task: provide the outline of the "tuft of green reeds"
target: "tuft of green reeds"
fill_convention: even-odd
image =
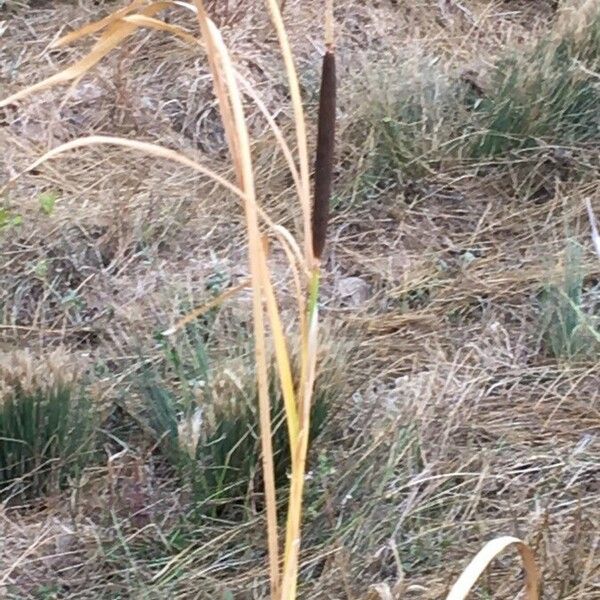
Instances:
[[[258,404],[254,382],[245,375],[253,369],[241,358],[234,372],[219,365],[225,358],[214,364],[209,359],[209,352],[201,329],[191,322],[175,339],[168,337],[162,340],[164,360],[151,368],[146,366],[134,378],[134,388],[144,407],[144,418],[155,433],[155,442],[192,493],[195,514],[239,518],[240,511],[248,511],[250,504],[256,505],[256,491],[260,490],[262,478],[260,462],[260,434],[257,410]],[[275,371],[270,369],[269,394],[273,427],[274,473],[276,488],[283,492],[287,486],[291,463],[291,456],[283,403]],[[314,439],[323,429],[327,420],[334,390],[328,373],[323,373],[316,385],[315,399],[311,407],[310,440]]]
[[[483,180],[490,173],[511,173],[505,180],[521,198],[529,198],[551,193],[557,176],[563,181],[583,179],[598,168],[596,148],[600,143],[600,122],[597,108],[600,103],[600,88],[597,75],[600,70],[600,11],[593,2],[590,6],[584,22],[561,28],[521,54],[506,52],[498,57],[487,76],[479,78],[468,71],[446,72],[437,62],[411,58],[388,66],[382,74],[365,73],[366,84],[360,94],[368,97],[367,105],[361,108],[351,130],[354,143],[362,149],[365,166],[360,173],[359,194],[368,198],[400,183],[409,188],[413,182],[470,168]]]
[[[36,357],[28,352],[7,354],[0,361],[0,489],[5,498],[29,499],[56,492],[78,474],[88,461],[93,451],[93,411],[88,397],[68,363],[68,357],[58,350],[43,358]]]
[[[600,12],[585,27],[583,31],[566,31],[557,39],[544,40],[535,47],[527,58],[511,58],[500,61],[496,66],[490,86],[491,92],[483,97],[474,111],[475,125],[481,132],[473,140],[472,151],[474,158],[494,158],[506,153],[542,149],[548,146],[570,148],[581,146],[596,147],[600,141],[600,122],[598,118],[598,106],[600,102],[600,88],[595,74],[600,66]]]
[[[556,358],[576,359],[596,356],[600,348],[600,329],[598,320],[585,305],[584,292],[583,247],[572,241],[566,248],[561,280],[548,285],[541,298],[542,326],[546,351]]]

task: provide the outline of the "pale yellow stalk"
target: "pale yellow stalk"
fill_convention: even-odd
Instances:
[[[273,22],[278,36],[287,74],[294,113],[300,168],[300,180],[299,193],[304,223],[305,260],[311,275],[311,298],[308,308],[308,321],[305,320],[300,339],[301,375],[297,395],[300,420],[300,432],[296,438],[290,438],[292,461],[291,485],[287,520],[281,600],[293,600],[296,596],[302,510],[302,500],[310,422],[310,412],[316,368],[318,313],[316,305],[320,266],[313,253],[312,228],[312,210],[309,186],[309,175],[306,130],[301,95],[291,50],[279,8],[276,0],[267,0]],[[328,45],[333,45],[333,1],[326,0],[326,31],[325,38]]]
[[[295,467],[292,472],[286,534],[284,565],[281,600],[294,600],[296,596],[298,569],[301,538],[302,504],[305,478],[306,462],[310,429],[310,417],[311,401],[316,373],[316,362],[318,339],[318,310],[316,306],[309,317],[307,340],[307,351],[308,361],[302,393],[303,399],[303,411],[301,415],[301,430],[296,442],[292,447]]]
[[[263,469],[267,518],[267,525],[271,587],[273,599],[278,597],[280,584],[279,571],[279,553],[277,529],[277,515],[274,474],[267,357],[264,318],[262,302],[263,297],[262,274],[266,267],[264,249],[261,242],[255,199],[255,190],[251,156],[250,144],[241,97],[228,53],[218,30],[206,15],[201,1],[195,0],[207,49],[216,69],[221,68],[224,79],[222,94],[227,98],[226,111],[222,114],[223,120],[228,120],[231,114],[232,121],[228,126],[233,144],[231,150],[239,155],[233,159],[239,170],[240,185],[246,196],[244,206],[246,215],[251,276],[253,292],[253,316],[255,340],[255,358],[257,371]]]
[[[313,265],[313,253],[311,219],[311,210],[309,168],[307,141],[307,135],[303,107],[299,83],[289,42],[279,6],[276,0],[267,0],[272,20],[277,33],[286,70],[294,114],[294,118],[299,160],[300,176],[300,184],[299,193],[303,215],[305,259],[308,265]]]

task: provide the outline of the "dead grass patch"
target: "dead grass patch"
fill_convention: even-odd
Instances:
[[[301,598],[378,598],[386,588],[399,597],[439,599],[485,541],[503,533],[525,538],[537,550],[547,597],[578,600],[598,594],[597,505],[599,398],[596,358],[559,359],[544,352],[538,294],[564,273],[564,250],[570,238],[581,244],[583,277],[588,292],[596,286],[600,267],[591,250],[584,198],[599,212],[595,167],[588,171],[589,183],[560,176],[560,156],[542,153],[532,164],[551,192],[525,202],[512,192],[537,187],[522,177],[525,155],[494,160],[500,172],[474,176],[474,169],[429,156],[448,141],[437,122],[458,114],[438,99],[483,83],[504,45],[530,50],[555,16],[546,3],[478,2],[448,3],[448,14],[429,3],[383,2],[367,6],[344,0],[337,8],[341,29],[341,153],[338,194],[322,296],[325,315],[345,323],[352,350],[345,361],[348,387],[314,456],[307,492],[306,553],[301,569]],[[1,230],[2,345],[48,347],[61,342],[88,350],[111,399],[128,397],[127,379],[141,367],[136,347],[176,321],[183,307],[201,302],[219,276],[225,286],[247,277],[235,201],[185,171],[144,159],[125,163],[121,152],[84,150],[75,159],[64,157],[19,182],[1,201],[24,222]],[[187,490],[162,470],[144,431],[136,430],[126,448],[110,437],[106,466],[89,471],[88,480],[28,514],[4,508],[1,581],[9,598],[170,597],[243,598],[267,596],[263,515],[255,514],[242,523],[209,518],[196,525],[187,522]],[[1,115],[2,179],[11,177],[51,145],[90,133],[130,134],[186,150],[223,174],[223,138],[207,95],[206,74],[193,52],[157,33],[148,44],[143,33],[91,73],[59,112],[57,91]],[[56,20],[82,25],[95,7],[85,1],[79,7],[61,3],[12,12],[1,35],[0,83],[4,92],[14,91],[74,60],[78,49],[40,55],[53,36]],[[378,69],[396,68],[396,49],[406,59],[389,100],[406,111],[405,95],[428,99],[426,131],[413,119],[403,138],[412,153],[410,170],[402,166],[364,193],[363,175],[374,140],[354,133],[372,107]],[[239,65],[274,110],[285,100],[279,65],[267,58],[274,43],[261,10],[219,14]],[[292,228],[299,224],[282,158],[264,133],[258,115],[251,115],[260,187],[274,218]],[[317,69],[313,61],[318,5],[289,0],[286,10],[292,40],[300,58],[304,96],[316,104]],[[474,598],[513,598],[520,589],[520,568],[515,560],[497,560]],[[232,346],[249,305],[244,295],[224,308],[217,324],[223,347]],[[51,216],[40,211],[39,196],[50,189],[60,193]],[[118,413],[106,429],[122,441],[126,418]],[[145,58],[132,67],[135,53]]]

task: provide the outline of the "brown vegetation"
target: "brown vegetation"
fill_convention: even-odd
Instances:
[[[598,318],[600,261],[593,252],[586,199],[599,216],[597,149],[600,137],[591,120],[569,121],[586,113],[598,94],[598,1],[514,2],[468,0],[434,3],[336,1],[338,77],[338,130],[333,200],[321,287],[324,352],[329,356],[328,413],[309,460],[299,598],[443,598],[473,555],[491,538],[509,534],[528,541],[541,568],[544,597],[577,600],[598,597],[600,395]],[[84,147],[43,164],[2,190],[0,201],[0,348],[5,354],[27,349],[38,375],[55,348],[92,391],[99,419],[97,456],[58,489],[37,499],[7,501],[1,506],[0,585],[7,598],[263,598],[269,594],[261,472],[251,471],[242,498],[229,499],[229,511],[194,512],[194,482],[172,465],[147,413],[148,401],[210,394],[220,403],[251,396],[251,298],[245,289],[204,315],[175,340],[160,335],[191,309],[249,278],[240,200],[182,165],[104,146]],[[180,150],[228,179],[235,179],[206,61],[194,47],[163,32],[142,30],[128,39],[74,86],[54,87],[0,109],[0,187],[46,151],[83,135],[120,135]],[[85,55],[87,41],[52,50],[55,37],[116,10],[116,3],[9,1],[0,4],[0,99],[53,74]],[[239,70],[259,94],[288,140],[294,140],[293,116],[275,36],[262,2],[250,7],[208,2]],[[272,220],[300,232],[303,220],[286,162],[255,103],[247,102],[257,194]],[[316,139],[322,21],[322,3],[287,0],[284,15],[297,62],[311,141]],[[523,585],[520,561],[504,554],[481,580],[473,598],[517,598]],[[497,121],[501,106],[519,107],[541,88],[553,102],[530,100],[536,111],[494,133],[516,142],[507,147],[476,128]],[[270,265],[280,293],[284,324],[292,321],[295,299],[285,255],[273,247]],[[195,32],[196,23],[183,11],[169,10],[168,22]],[[565,72],[553,50],[569,39]],[[534,79],[542,64],[541,87],[521,85]],[[518,53],[516,70],[498,66]],[[519,85],[504,85],[513,73]]]

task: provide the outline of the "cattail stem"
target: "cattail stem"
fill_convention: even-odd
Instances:
[[[328,49],[333,49],[334,45],[334,25],[333,4],[333,0],[325,0],[325,33],[324,38],[325,44]]]
[[[315,167],[315,177],[314,200],[312,219],[313,256],[319,261],[325,248],[333,174],[336,106],[336,71],[335,54],[332,46],[329,46],[324,56],[323,60],[318,122],[318,131]]]

